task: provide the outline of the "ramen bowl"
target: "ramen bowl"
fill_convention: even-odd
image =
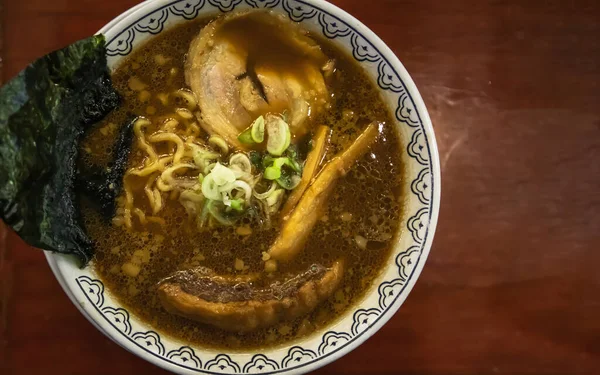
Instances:
[[[118,344],[137,356],[174,373],[195,374],[305,373],[337,360],[367,340],[390,319],[406,299],[424,266],[434,236],[440,201],[440,177],[439,158],[431,122],[423,101],[414,83],[396,56],[375,34],[346,12],[324,1],[307,0],[151,0],[142,3],[119,16],[99,31],[106,36],[109,67],[114,68],[124,58],[147,40],[174,26],[197,18],[246,9],[266,8],[283,14],[312,32],[328,39],[357,62],[373,81],[394,120],[393,127],[398,132],[401,144],[400,151],[405,166],[402,178],[404,197],[403,213],[391,256],[374,283],[363,298],[326,328],[306,337],[279,347],[243,352],[227,352],[199,347],[161,334],[132,314],[110,294],[92,267],[82,269],[70,258],[46,252],[47,259],[57,279],[75,305],[93,325]]]

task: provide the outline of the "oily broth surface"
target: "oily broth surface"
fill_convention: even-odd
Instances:
[[[280,223],[274,222],[271,228],[264,228],[248,223],[253,233],[245,237],[236,233],[236,228],[224,227],[198,232],[176,200],[171,200],[160,214],[167,222],[164,228],[159,226],[137,227],[132,233],[103,221],[86,201],[82,201],[83,215],[89,235],[96,243],[95,269],[113,296],[130,311],[163,333],[196,345],[231,350],[281,345],[292,339],[303,336],[328,325],[361,298],[388,260],[394,236],[397,232],[403,196],[400,179],[403,174],[397,134],[391,127],[392,122],[372,83],[351,59],[323,40],[316,38],[328,56],[336,59],[337,72],[329,90],[334,94],[331,109],[312,121],[316,124],[326,124],[332,127],[334,133],[325,159],[330,159],[354,140],[368,121],[383,121],[387,123],[379,140],[339,183],[324,215],[315,227],[303,252],[293,263],[279,266],[280,273],[305,271],[311,264],[319,263],[329,267],[336,259],[344,258],[346,267],[342,285],[335,294],[312,313],[293,322],[284,322],[274,327],[242,335],[229,333],[167,313],[161,306],[156,293],[156,283],[175,271],[196,266],[206,266],[222,274],[235,273],[234,264],[236,258],[243,260],[248,272],[261,272],[265,266],[260,256],[276,238]],[[106,165],[111,151],[110,147],[121,125],[133,115],[144,115],[151,119],[172,113],[177,104],[163,105],[157,98],[158,93],[169,93],[185,86],[183,72],[184,57],[189,44],[208,20],[196,20],[171,29],[152,39],[129,56],[113,73],[113,82],[124,99],[122,106],[89,133],[82,144],[82,164]],[[130,261],[135,252],[143,261],[140,274],[136,278],[125,276],[120,267]],[[128,87],[131,76],[148,85],[149,99]],[[368,237],[367,249],[357,247],[356,236]],[[139,160],[141,154],[133,147],[130,163]],[[155,57],[158,53],[169,60],[163,65],[158,64]]]

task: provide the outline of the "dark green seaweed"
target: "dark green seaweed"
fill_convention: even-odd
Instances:
[[[105,39],[101,34],[80,41],[37,60],[0,89],[0,217],[28,243],[39,248],[78,256],[84,266],[93,256],[92,244],[83,227],[74,189],[79,142],[85,130],[105,116],[120,103],[120,98],[112,85],[105,55]]]
[[[90,201],[96,205],[105,220],[109,220],[114,217],[116,209],[116,198],[121,194],[123,183],[123,178],[127,165],[133,137],[133,125],[138,117],[132,117],[132,119],[122,126],[120,130],[117,138],[113,145],[112,160],[108,168],[97,166],[87,166],[82,170],[78,170],[76,185],[77,190],[82,192]]]

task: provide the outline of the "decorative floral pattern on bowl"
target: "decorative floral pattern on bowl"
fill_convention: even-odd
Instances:
[[[91,322],[123,347],[161,367],[180,373],[223,374],[275,374],[290,371],[296,373],[307,372],[335,360],[369,337],[389,319],[403,302],[419,274],[430,247],[439,209],[440,185],[439,159],[429,118],[421,98],[407,73],[388,48],[371,32],[346,13],[327,3],[315,0],[151,0],[137,6],[101,30],[107,37],[107,52],[110,65],[115,65],[145,40],[176,24],[207,15],[242,9],[260,8],[275,9],[314,32],[320,33],[344,49],[360,63],[379,87],[381,95],[398,121],[396,125],[403,143],[403,159],[406,165],[405,190],[408,197],[400,235],[387,269],[383,271],[379,282],[362,302],[331,326],[329,331],[315,334],[301,342],[291,344],[289,348],[268,349],[258,353],[221,353],[199,348],[164,337],[130,314],[108,295],[104,285],[89,268],[80,270],[67,258],[47,253],[48,260],[57,278],[69,296]]]

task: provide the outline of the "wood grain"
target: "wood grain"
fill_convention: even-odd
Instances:
[[[599,1],[382,0],[366,3],[360,0],[334,0],[335,4],[357,16],[392,48],[415,79],[429,109],[436,130],[442,162],[443,179],[441,216],[433,248],[422,276],[405,304],[383,329],[352,353],[315,373],[336,374],[597,374],[600,370],[600,109],[600,5]],[[0,250],[0,335],[1,374],[161,374],[165,372],[126,352],[99,333],[71,304],[52,275],[42,254],[10,234],[6,248]],[[2,18],[2,78],[9,79],[34,58],[95,32],[111,19],[137,2],[132,0],[5,0]]]

